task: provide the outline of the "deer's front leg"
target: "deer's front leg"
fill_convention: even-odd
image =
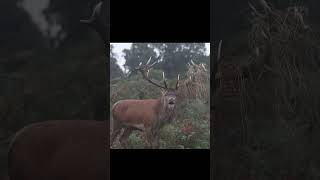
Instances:
[[[160,138],[159,131],[155,131],[153,135],[152,143],[151,147],[152,145],[152,149],[159,149],[160,144],[159,140]]]
[[[160,126],[155,126],[151,128],[148,128],[146,131],[147,142],[148,140],[147,147],[145,148],[154,149],[159,149],[160,145]]]
[[[151,128],[147,128],[145,132],[146,132],[146,142],[145,149],[151,149],[152,147],[152,133]]]
[[[125,129],[122,135],[119,140],[121,145],[124,149],[127,149],[128,147],[128,139],[133,130],[134,129],[129,128],[125,128]]]

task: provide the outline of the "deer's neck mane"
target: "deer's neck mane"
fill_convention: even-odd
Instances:
[[[172,109],[168,109],[168,105],[165,101],[164,97],[160,97],[159,99],[158,97],[158,106],[157,104],[158,110],[157,108],[158,117],[160,120],[161,126],[165,124],[170,123],[173,119],[174,114],[175,110],[175,108],[171,110]]]

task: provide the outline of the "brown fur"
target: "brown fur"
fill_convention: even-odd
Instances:
[[[114,118],[123,123],[135,123],[133,124],[141,123],[145,124],[148,128],[151,124],[149,123],[151,123],[150,119],[156,119],[158,115],[159,111],[159,107],[160,101],[159,99],[150,99],[146,100],[123,100],[118,102],[113,108],[112,113]],[[143,107],[143,110],[141,110],[141,107]]]
[[[11,144],[8,157],[9,159],[9,174],[10,180],[76,180],[89,180],[87,179],[104,180],[109,179],[109,148],[107,148],[108,140],[107,136],[108,130],[107,121],[103,121],[69,120],[61,121],[49,121],[33,124],[24,128],[17,133]]]
[[[152,148],[159,148],[159,136],[160,128],[164,125],[171,122],[174,117],[174,111],[175,107],[172,109],[168,109],[168,101],[165,95],[169,95],[175,97],[175,90],[165,91],[163,95],[158,99],[134,100],[122,100],[115,103],[112,109],[113,123],[113,130],[111,136],[111,146],[117,136],[121,131],[121,129],[125,129],[123,134],[120,138],[120,142],[123,147],[127,147],[127,139],[130,135],[133,130],[141,130],[146,132],[146,137],[149,144],[145,147]],[[143,124],[143,128],[141,127]]]

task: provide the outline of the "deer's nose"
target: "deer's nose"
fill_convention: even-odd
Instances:
[[[172,96],[170,99],[169,97],[169,102],[174,102],[175,100],[174,96],[173,98]]]

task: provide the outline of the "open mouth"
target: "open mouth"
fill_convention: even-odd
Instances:
[[[175,102],[174,101],[170,101],[168,104],[168,108],[173,109],[175,106]]]
[[[172,101],[168,103],[170,104],[168,105],[172,105],[176,104]]]

